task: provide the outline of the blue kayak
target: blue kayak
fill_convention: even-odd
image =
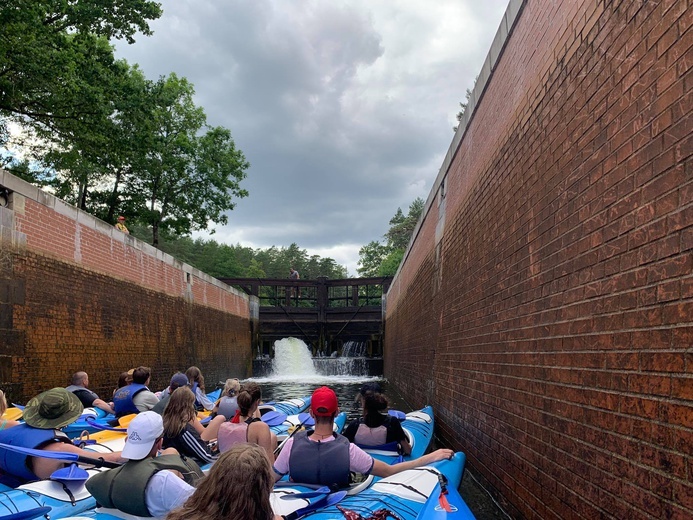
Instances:
[[[357,513],[366,518],[383,509],[394,514],[386,518],[398,518],[405,520],[437,518],[449,520],[472,520],[474,516],[457,491],[462,478],[466,458],[463,453],[457,452],[451,460],[439,461],[430,465],[405,471],[379,480],[371,478],[347,491],[347,495],[343,497],[337,494],[324,494],[316,497],[287,499],[286,495],[315,492],[314,488],[298,485],[289,485],[275,486],[271,499],[275,514],[286,515],[305,508],[310,509],[300,517],[315,520],[332,520],[346,517],[343,510]],[[447,489],[441,501],[441,479]],[[330,497],[338,498],[339,502],[333,504]]]
[[[308,397],[291,399],[277,402],[272,401],[270,402],[260,404],[259,409],[262,415],[264,415],[269,412],[275,412],[282,413],[288,416],[298,414],[305,411],[310,406],[311,398],[309,395]]]
[[[358,445],[373,457],[389,464],[393,464],[405,460],[409,460],[421,457],[426,453],[432,441],[434,426],[433,410],[431,406],[427,406],[420,410],[407,413],[401,425],[407,437],[412,448],[411,454],[402,456],[398,453],[396,443],[380,446],[372,446]]]

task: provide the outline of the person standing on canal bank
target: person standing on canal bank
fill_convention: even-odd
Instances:
[[[117,222],[115,225],[116,229],[126,234],[130,234],[128,229],[125,225],[125,217],[121,215],[121,216],[118,217]]]
[[[313,431],[302,431],[289,438],[273,465],[276,481],[288,474],[291,481],[301,483],[323,485],[339,488],[349,486],[350,471],[364,474],[385,477],[404,471],[445,459],[451,459],[455,453],[449,449],[440,449],[416,459],[391,465],[375,459],[344,437],[333,432],[333,423],[339,409],[336,395],[332,389],[323,386],[312,393],[310,413],[315,419],[315,427]]]

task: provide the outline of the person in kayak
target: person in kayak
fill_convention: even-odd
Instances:
[[[71,381],[71,385],[67,387],[67,390],[75,394],[78,398],[84,407],[93,407],[98,408],[110,414],[114,414],[115,413],[110,404],[104,401],[95,393],[88,389],[89,381],[88,374],[83,371],[78,371],[72,375]]]
[[[351,471],[366,475],[371,474],[381,477],[386,477],[405,470],[429,464],[435,461],[452,458],[454,451],[447,449],[440,449],[416,459],[392,465],[387,464],[372,457],[343,436],[333,432],[334,419],[339,410],[337,397],[332,389],[324,386],[314,391],[311,400],[310,414],[315,418],[315,427],[313,431],[301,431],[289,438],[273,465],[276,481],[288,474],[291,481],[300,483],[322,485],[338,488],[348,486]]]
[[[214,403],[208,398],[206,394],[204,378],[199,368],[195,366],[191,366],[185,372],[195,396],[195,405],[197,409],[211,411],[214,407]]]
[[[0,431],[22,424],[16,420],[6,419],[1,418],[5,413],[8,408],[6,398],[4,392],[0,389]]]
[[[146,411],[137,415],[128,425],[126,443],[121,456],[128,461],[121,467],[98,473],[87,481],[86,487],[101,507],[115,508],[131,515],[138,516],[162,518],[169,512],[183,504],[195,491],[194,487],[203,474],[198,465],[190,459],[182,458],[175,449],[171,448],[161,451],[164,431],[163,421],[160,415],[153,411]]]
[[[159,397],[159,402],[154,406],[152,410],[162,415],[171,395],[177,388],[182,387],[189,386],[189,381],[186,375],[180,372],[176,372],[171,378],[169,387],[168,387],[162,391]]]
[[[259,418],[258,406],[261,401],[261,388],[255,383],[250,382],[242,386],[239,392],[237,399],[239,410],[231,422],[225,422],[220,425],[218,432],[218,444],[220,452],[225,452],[235,445],[241,443],[252,443],[260,445],[265,451],[270,462],[274,460],[274,450],[277,444],[276,435],[270,431],[269,426]]]
[[[29,400],[23,412],[24,423],[5,430],[0,431],[0,443],[52,452],[67,452],[85,457],[95,458],[95,452],[78,448],[60,429],[77,420],[83,412],[83,406],[75,395],[64,388],[57,387],[46,391]],[[64,462],[52,458],[34,457],[0,448],[0,472],[13,477],[19,482],[25,482],[48,478],[53,472],[65,466]],[[120,452],[113,453],[99,453],[98,456],[108,461],[121,462]]]
[[[227,420],[231,420],[239,409],[237,399],[237,395],[240,390],[241,386],[238,379],[227,379],[220,398],[215,405],[212,414],[215,415],[223,415]]]
[[[396,443],[402,455],[409,455],[412,448],[407,436],[402,427],[399,420],[387,413],[389,403],[386,396],[373,388],[362,389],[361,394],[362,412],[362,417],[350,423],[342,433],[351,442],[363,447],[372,448],[392,443]]]
[[[117,390],[114,395],[113,399],[115,414],[118,418],[126,415],[151,410],[159,401],[156,395],[147,388],[151,378],[151,369],[147,367],[141,366],[133,370],[132,379],[132,383]]]
[[[195,491],[182,507],[170,513],[165,520],[216,520],[239,519],[268,520],[282,520],[282,517],[273,513],[270,501],[270,495],[274,482],[270,463],[261,447],[253,444],[239,444],[222,454]]]
[[[164,435],[163,448],[173,447],[182,455],[193,458],[198,464],[202,465],[214,462],[217,456],[209,445],[210,441],[217,438],[219,427],[225,420],[224,416],[219,416],[210,421],[206,429],[197,418],[197,413],[195,407],[195,397],[190,388],[186,386],[178,388],[172,393],[163,412]]]

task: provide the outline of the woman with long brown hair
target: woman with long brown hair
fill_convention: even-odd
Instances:
[[[182,507],[170,513],[165,519],[170,520],[281,520],[282,517],[273,513],[270,503],[270,493],[274,483],[274,478],[271,466],[262,448],[253,444],[239,444],[220,456],[207,475],[200,483],[193,494]]]
[[[214,403],[207,397],[206,392],[204,378],[199,368],[195,366],[190,366],[185,373],[188,379],[195,397],[195,404],[196,408],[211,411],[214,407]]]
[[[180,454],[193,458],[198,464],[203,465],[215,461],[217,456],[213,453],[208,443],[217,437],[219,427],[225,420],[223,416],[218,416],[210,422],[206,429],[197,418],[197,413],[195,407],[195,397],[189,387],[178,387],[171,395],[162,416],[164,425],[164,437],[163,448],[173,447],[177,449]]]
[[[277,444],[276,435],[270,431],[268,425],[259,418],[258,407],[262,397],[260,387],[256,383],[250,382],[242,386],[237,396],[238,412],[231,422],[225,422],[218,428],[218,445],[221,452],[226,451],[236,444],[247,442],[257,444],[264,448],[270,461],[274,461],[274,450]]]

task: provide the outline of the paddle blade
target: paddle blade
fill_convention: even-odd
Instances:
[[[12,404],[13,406],[23,411],[25,408],[25,406],[19,404],[13,403]]]
[[[301,422],[302,425],[311,426],[315,425],[315,421],[313,417],[311,417],[309,413],[304,412],[299,414],[298,413],[298,417]]]
[[[72,482],[79,481],[84,482],[90,477],[87,471],[79,467],[74,463],[67,467],[56,470],[50,475],[50,479],[61,482]]]
[[[281,496],[280,499],[287,500],[303,498],[311,498],[329,494],[331,490],[328,486],[324,486],[315,490],[307,492],[295,493],[289,493]]]
[[[281,412],[275,411],[271,411],[266,413],[262,417],[262,421],[266,423],[269,426],[277,426],[283,423],[287,419],[287,415]]]
[[[406,419],[406,415],[404,412],[397,410],[392,410],[392,409],[388,411],[388,415],[394,417],[400,421],[404,421]]]
[[[339,502],[347,495],[347,491],[340,491],[322,497],[305,507],[297,510],[286,516],[286,520],[294,520],[320,508],[326,507],[337,504]]]
[[[129,414],[118,418],[118,424],[122,427],[127,428],[127,427],[132,420],[138,415],[136,414]]]

